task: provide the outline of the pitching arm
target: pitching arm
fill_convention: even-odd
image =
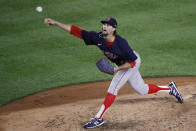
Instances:
[[[55,26],[59,27],[67,32],[70,32],[71,30],[71,25],[67,24],[64,24],[49,18],[45,18],[44,21],[45,24],[49,26]]]
[[[73,35],[81,39],[82,39],[82,32],[81,34],[82,30],[82,29],[78,27],[73,25],[65,24],[59,22],[51,19],[49,18],[45,18],[44,22],[45,22],[46,25],[51,26],[49,25],[57,26],[66,31],[67,32],[68,32]]]

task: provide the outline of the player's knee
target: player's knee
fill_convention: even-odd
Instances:
[[[134,89],[137,93],[141,95],[145,95],[148,94],[148,88],[145,87],[147,86],[137,86],[139,87],[135,87]],[[141,89],[141,87],[142,87],[142,88]]]
[[[146,95],[147,93],[143,91],[137,91],[138,94],[142,95]]]
[[[108,92],[109,93],[115,95],[119,94],[118,93],[118,90],[116,89],[110,89],[109,87]]]

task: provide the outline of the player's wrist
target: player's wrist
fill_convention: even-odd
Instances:
[[[60,26],[60,23],[56,21],[55,22],[54,20],[53,25],[57,26]]]
[[[118,67],[114,67],[114,73],[119,71],[119,68]]]

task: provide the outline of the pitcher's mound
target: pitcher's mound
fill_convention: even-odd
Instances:
[[[75,131],[84,130],[83,125],[92,117],[94,117],[99,110],[106,94],[110,82],[99,82],[95,83],[91,83],[71,86],[58,88],[38,93],[13,102],[0,108],[0,131],[34,131],[36,130],[41,131]],[[125,130],[156,131],[158,130],[195,131],[196,127],[196,77],[171,77],[169,78],[146,78],[144,82],[162,85],[166,85],[171,81],[175,81],[177,84],[180,92],[182,93],[184,100],[183,104],[178,103],[176,99],[166,93],[160,93],[142,96],[137,94],[127,85],[121,89],[114,103],[104,116],[105,124],[100,127],[90,130],[109,130],[114,131]]]

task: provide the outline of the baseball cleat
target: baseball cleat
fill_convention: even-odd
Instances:
[[[175,96],[179,103],[180,101],[181,105],[183,103],[183,99],[181,95],[178,90],[176,85],[175,82],[172,82],[168,85],[171,89],[169,93],[171,95]]]
[[[103,123],[104,125],[104,120],[103,119],[93,118],[92,120],[84,125],[84,128],[94,128],[102,125]]]

